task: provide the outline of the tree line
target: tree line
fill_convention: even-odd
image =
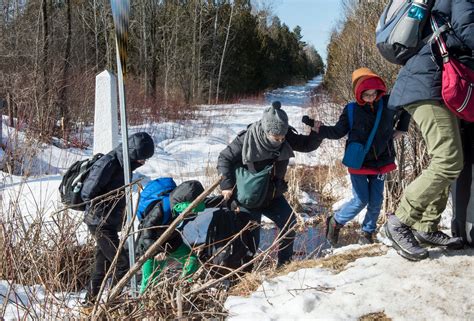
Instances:
[[[126,77],[128,104],[135,117],[141,111],[164,117],[197,103],[218,103],[237,97],[258,93],[266,89],[309,79],[323,72],[324,65],[317,51],[302,41],[301,28],[291,30],[267,9],[254,9],[249,0],[132,0],[129,33],[129,48]],[[87,121],[92,119],[94,100],[95,75],[104,69],[115,70],[115,36],[109,0],[4,0],[0,15],[2,40],[0,44],[0,98],[5,99],[12,124],[14,118],[23,122],[43,136],[48,138],[56,129],[69,130],[78,120]]]

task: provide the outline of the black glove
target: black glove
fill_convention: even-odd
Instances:
[[[215,196],[209,196],[204,199],[204,203],[206,208],[215,208],[220,206],[223,202],[223,197],[222,195],[219,195]]]
[[[314,127],[314,119],[313,119],[306,115],[305,114],[302,118],[302,122],[310,127]]]
[[[152,239],[140,238],[137,243],[135,252],[137,257],[138,258],[145,254],[145,253],[151,246],[154,242]]]

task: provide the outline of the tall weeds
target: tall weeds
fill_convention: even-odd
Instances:
[[[94,252],[93,242],[82,223],[82,213],[62,208],[53,213],[39,206],[30,209],[31,215],[25,215],[18,196],[10,196],[8,204],[4,204],[0,221],[0,281],[0,300],[3,304],[3,311],[16,318],[49,319],[89,317],[85,310],[80,308],[81,291],[85,289],[91,270]],[[178,317],[199,318],[222,318],[227,315],[223,305],[229,293],[229,287],[245,279],[240,269],[230,270],[228,275],[215,275],[216,268],[208,258],[203,258],[201,269],[189,279],[180,279],[178,267],[171,265],[162,274],[158,282],[143,295],[137,298],[131,297],[126,290],[117,300],[103,307],[105,317],[109,319],[124,318],[174,318]],[[269,273],[275,264],[274,255],[279,242],[285,235],[278,235],[273,243],[265,250],[259,252],[250,264],[256,274],[264,275]],[[108,195],[102,202],[116,202],[120,195]],[[197,253],[202,252],[205,248],[201,246],[194,249]],[[45,203],[45,200],[36,200],[37,204]],[[122,233],[122,238],[128,237],[127,233]]]

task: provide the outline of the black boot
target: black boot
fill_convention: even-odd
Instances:
[[[373,233],[365,232],[366,231],[361,231],[359,236],[358,243],[360,245],[364,245],[373,244],[374,242],[374,240]]]
[[[328,241],[331,246],[335,246],[338,242],[338,238],[340,230],[343,226],[343,225],[338,223],[334,218],[334,216],[330,216],[327,218],[326,225],[326,237]]]

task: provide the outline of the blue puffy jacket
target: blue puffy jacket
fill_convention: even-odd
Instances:
[[[400,70],[395,84],[390,95],[388,107],[392,109],[400,108],[407,105],[426,100],[442,100],[441,93],[441,71],[442,61],[438,51],[437,45],[434,41],[433,43],[427,43],[416,55],[409,59],[405,66]],[[452,27],[452,31],[444,34],[445,39],[450,53],[469,66],[474,69],[474,0],[444,0],[440,1],[436,1],[431,12],[435,15],[451,23]],[[431,34],[431,26],[427,24],[424,31],[424,36]]]

